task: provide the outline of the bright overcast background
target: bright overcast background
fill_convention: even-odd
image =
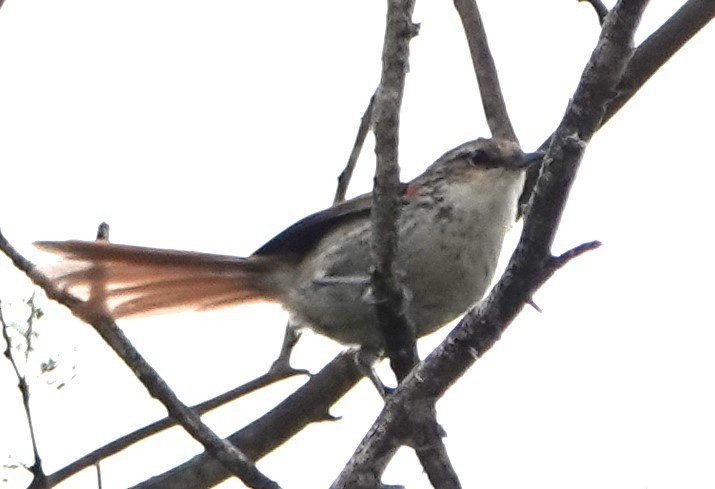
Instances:
[[[360,118],[379,77],[384,20],[384,1],[189,1],[7,0],[0,13],[0,225],[7,238],[35,261],[49,259],[32,249],[34,239],[93,239],[98,223],[108,221],[114,242],[245,255],[296,219],[331,204],[337,176],[348,156]],[[466,488],[715,488],[715,322],[712,309],[715,268],[712,224],[713,158],[712,147],[715,30],[708,27],[685,46],[591,142],[563,219],[554,252],[594,239],[604,246],[568,264],[534,298],[544,313],[526,308],[502,339],[437,405],[450,454]],[[88,326],[38,295],[46,315],[39,324],[37,362],[51,355],[60,360],[59,378],[68,384],[58,391],[39,378],[32,385],[32,407],[44,466],[49,473],[100,445],[164,415],[163,410]],[[480,4],[512,119],[525,150],[535,149],[558,123],[600,32],[592,7],[575,1],[491,0]],[[253,306],[217,312],[126,320],[119,325],[186,403],[197,403],[258,375],[269,366],[280,345],[285,317],[277,307]],[[404,181],[413,177],[447,149],[487,133],[463,34],[451,2],[418,1],[415,17],[422,29],[413,42],[401,127],[400,158]],[[332,409],[342,420],[312,426],[260,462],[259,467],[286,488],[328,487],[380,410],[381,400],[365,381]],[[201,449],[176,428],[102,462],[104,488],[122,488],[174,466]],[[0,359],[0,452],[3,462],[32,462],[29,439],[10,363]],[[219,434],[227,435],[272,406],[300,384],[296,378],[204,417]],[[19,306],[34,288],[0,256],[0,293],[7,319],[26,314]],[[341,348],[334,343],[309,334],[297,348],[292,364],[316,371]],[[386,481],[420,489],[428,486],[413,455],[405,449],[386,473]],[[642,23],[639,40],[666,19],[682,2],[653,0]],[[369,139],[351,190],[353,195],[370,189],[374,157]],[[65,488],[95,488],[94,472],[89,470],[61,485]],[[10,487],[24,487],[30,478],[21,470],[4,470]],[[448,328],[420,343],[424,355]],[[223,487],[243,487],[233,478]]]

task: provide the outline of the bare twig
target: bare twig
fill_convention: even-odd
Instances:
[[[589,251],[599,248],[603,244],[599,241],[591,241],[577,246],[551,259],[552,267],[557,270],[564,266],[567,262]]]
[[[365,140],[372,124],[372,117],[375,100],[375,93],[370,98],[368,105],[361,119],[355,141],[345,168],[338,177],[338,184],[333,202],[334,205],[345,200],[346,193]]]
[[[229,442],[220,438],[200,420],[199,416],[182,403],[149,363],[135,350],[124,334],[111,319],[105,316],[90,317],[81,318],[90,323],[115,352],[120,356],[147,388],[151,395],[162,402],[172,417],[177,420],[186,431],[198,441],[232,473],[250,487],[255,488],[279,488],[277,484],[258,471],[253,461]]]
[[[95,463],[97,464],[94,464],[95,468],[95,471],[97,479],[97,485],[98,489],[102,489],[103,485],[102,481],[101,468],[99,463]]]
[[[184,404],[178,398],[158,374],[133,346],[109,316],[97,310],[90,308],[73,296],[57,288],[27,260],[15,250],[0,232],[0,249],[12,260],[16,267],[23,271],[34,283],[42,288],[48,297],[69,308],[78,317],[92,326],[133,372],[144,385],[151,395],[162,402],[172,417],[177,420],[188,433],[198,441],[231,472],[252,488],[278,488],[277,484],[258,471],[253,462],[229,442],[220,438],[202,422],[199,417]]]
[[[30,390],[25,376],[21,373],[19,368],[12,353],[12,341],[8,331],[9,326],[5,321],[2,311],[2,303],[0,300],[0,325],[2,329],[2,334],[6,344],[4,352],[5,357],[10,361],[18,381],[18,388],[20,391],[31,440],[33,452],[34,463],[28,468],[33,475],[33,480],[30,487],[37,488],[48,487],[45,473],[42,466],[42,462],[37,444],[30,406]],[[34,320],[34,306],[31,301],[27,301],[32,310],[29,321]],[[28,338],[28,346],[25,353],[29,353],[30,348]]]
[[[481,98],[486,118],[491,132],[494,137],[518,142],[516,134],[510,121],[501,89],[495,64],[488,45],[487,38],[478,8],[475,0],[454,0],[455,7],[460,17],[467,39],[476,76],[478,81]]]
[[[56,485],[82,470],[125,449],[142,440],[177,425],[177,421],[170,417],[166,417],[123,436],[101,447],[96,449],[53,473],[47,476],[48,484],[52,486]],[[292,376],[300,374],[299,370],[291,372],[284,370],[271,370],[270,372],[220,395],[191,407],[196,414],[201,415],[266,386]]]
[[[96,236],[96,240],[99,241],[109,241],[109,236],[110,228],[108,223],[104,222],[102,222],[98,227]]]
[[[340,354],[294,393],[262,417],[228,437],[233,444],[240,447],[250,457],[257,460],[285,442],[310,423],[334,419],[327,410],[355,385],[362,377],[362,373],[355,362],[353,352],[348,351]],[[227,478],[229,474],[226,469],[205,452],[182,464],[135,487],[143,489],[170,489],[178,487],[190,487],[196,489],[212,487]]]

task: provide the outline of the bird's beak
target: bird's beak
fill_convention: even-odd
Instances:
[[[521,169],[525,169],[535,164],[540,163],[545,155],[545,152],[539,151],[535,151],[537,152],[523,154],[519,160],[515,162],[515,167]]]

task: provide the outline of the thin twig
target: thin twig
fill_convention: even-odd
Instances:
[[[250,457],[257,460],[288,440],[310,423],[334,419],[327,410],[352,388],[362,377],[362,373],[354,359],[354,352],[347,351],[340,354],[296,391],[262,417],[228,437],[229,441],[238,446]],[[196,489],[212,487],[226,479],[229,475],[225,468],[205,452],[188,461],[136,486],[137,489],[170,489],[178,487],[190,487]]]
[[[78,317],[93,327],[105,341],[126,364],[144,385],[152,396],[158,399],[167,409],[170,415],[179,422],[188,433],[198,441],[232,473],[238,477],[248,486],[254,488],[279,488],[277,484],[258,471],[254,463],[229,442],[220,438],[201,421],[199,417],[184,404],[178,398],[154,369],[133,346],[111,317],[100,311],[90,308],[73,296],[59,289],[30,262],[12,247],[0,230],[0,248],[13,262],[21,270],[37,285],[43,289],[48,297],[69,308]]]
[[[363,146],[372,124],[372,117],[375,100],[375,93],[370,98],[368,105],[362,117],[356,136],[355,141],[345,168],[338,177],[338,184],[333,202],[334,205],[345,200],[347,190]]]
[[[518,142],[517,136],[511,123],[501,89],[495,64],[488,45],[485,29],[475,0],[454,0],[455,7],[460,17],[470,50],[472,62],[478,83],[485,115],[491,132],[494,137]]]
[[[97,480],[97,485],[98,489],[102,489],[103,485],[102,480],[101,468],[99,463],[96,463],[95,465],[94,463]]]
[[[166,417],[112,441],[103,446],[98,448],[51,474],[47,476],[48,483],[52,486],[56,485],[82,470],[125,449],[142,440],[177,425],[177,421],[170,417]],[[289,372],[285,371],[272,371],[251,381],[213,398],[191,407],[197,415],[202,415],[225,404],[278,381],[300,374],[298,371]]]
[[[562,268],[567,263],[573,259],[585,253],[599,248],[602,244],[600,241],[590,241],[592,242],[587,242],[570,249],[558,256],[552,257],[552,266],[556,269]]]
[[[106,316],[99,315],[81,318],[91,324],[105,341],[125,362],[142,382],[153,397],[157,398],[167,409],[170,415],[179,422],[184,429],[198,441],[232,473],[251,488],[279,488],[278,484],[268,478],[257,469],[253,461],[229,442],[219,437],[207,426],[201,421],[199,416],[178,399],[175,394],[153,368],[134,348],[124,334],[116,325],[112,319]]]
[[[19,368],[12,353],[12,341],[8,332],[9,325],[5,321],[2,310],[2,303],[0,300],[0,325],[2,329],[2,334],[6,344],[4,352],[5,357],[10,361],[18,381],[18,388],[20,391],[31,440],[33,452],[34,463],[28,468],[33,475],[33,480],[30,487],[38,488],[47,487],[47,480],[42,466],[42,462],[37,444],[34,426],[30,406],[30,389],[25,376],[21,373]],[[28,302],[32,310],[31,316],[34,320],[34,305],[30,302]],[[28,339],[28,346],[25,352],[26,356],[30,349]]]

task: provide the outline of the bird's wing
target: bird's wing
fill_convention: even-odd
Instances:
[[[340,225],[351,221],[355,219],[369,216],[372,205],[372,193],[367,193],[335,205],[331,207],[308,216],[295,223],[277,235],[255,251],[253,255],[292,254],[304,254],[313,249],[322,238]],[[407,184],[403,184],[401,191],[403,195],[407,188]]]

